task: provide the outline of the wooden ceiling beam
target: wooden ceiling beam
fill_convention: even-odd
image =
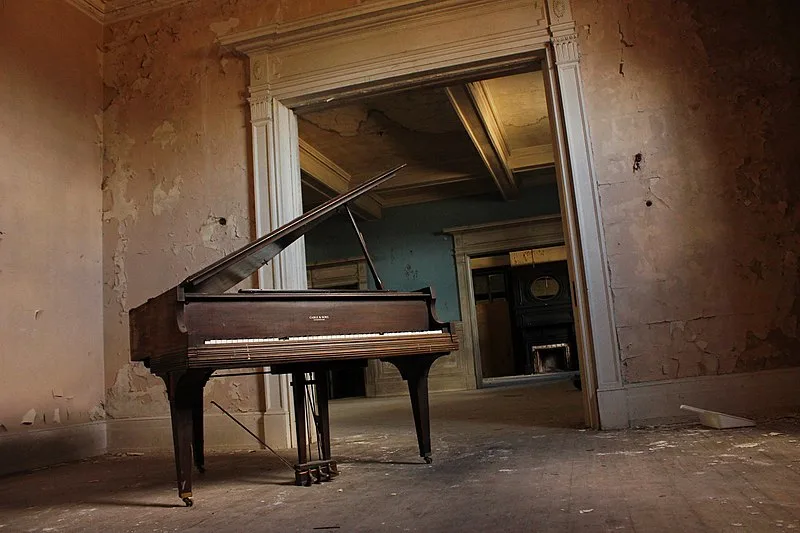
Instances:
[[[508,200],[516,197],[519,191],[519,186],[508,162],[508,151],[502,138],[498,124],[482,85],[478,84],[447,87],[446,91],[452,105],[483,161],[488,171],[504,199]]]
[[[303,182],[316,191],[330,198],[346,192],[352,188],[351,177],[347,172],[308,143],[299,139],[299,152],[300,166],[303,173]],[[353,211],[368,220],[380,219],[382,215],[382,204],[372,195],[364,195],[353,203]]]

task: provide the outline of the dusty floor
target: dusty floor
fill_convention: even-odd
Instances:
[[[195,507],[185,509],[175,495],[172,456],[111,456],[0,479],[0,532],[13,531],[418,531],[422,532],[547,531],[733,531],[738,532],[800,530],[800,418],[789,417],[762,422],[755,428],[720,431],[689,427],[602,432],[581,429],[580,396],[567,381],[432,395],[432,427],[434,435],[434,465],[426,466],[417,456],[408,398],[336,401],[332,406],[334,453],[341,461],[342,475],[332,482],[307,488],[291,486],[292,473],[266,451],[210,454],[207,474],[195,484]]]

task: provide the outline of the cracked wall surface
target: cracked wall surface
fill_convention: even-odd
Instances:
[[[579,29],[584,84],[608,258],[616,323],[625,381],[639,382],[799,366],[800,360],[797,321],[800,309],[797,256],[800,251],[797,170],[800,166],[796,129],[800,121],[800,41],[796,27],[800,21],[797,6],[777,0],[756,3],[739,0],[679,0],[663,2],[573,0],[574,12]]]
[[[178,283],[191,274],[254,238],[253,209],[246,96],[247,78],[244,61],[221,49],[214,41],[220,35],[278,21],[286,21],[357,4],[357,0],[317,2],[211,0],[196,3],[109,25],[105,28],[104,115],[105,145],[103,191],[105,373],[108,415],[117,418],[168,414],[164,385],[140,364],[129,363],[128,311]],[[264,409],[261,376],[213,379],[206,388],[206,397],[238,412]]]
[[[0,438],[35,430],[60,428],[104,417],[102,318],[100,154],[102,137],[100,117],[102,101],[101,65],[98,54],[102,41],[102,28],[72,6],[53,0],[32,0],[28,2],[0,2],[0,202],[0,400]],[[12,469],[25,458],[0,454],[0,472]],[[32,440],[43,433],[30,433]]]

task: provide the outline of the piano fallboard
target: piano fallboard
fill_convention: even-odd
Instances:
[[[249,291],[232,294],[186,294],[184,318],[189,333],[188,346],[197,346],[210,339],[235,339],[388,332],[429,330],[431,324],[429,307],[430,295],[421,292],[363,291]]]
[[[433,295],[427,290],[412,292],[387,291],[273,290],[248,290],[235,293],[212,294],[194,293],[179,294],[179,301],[173,303],[176,313],[174,344],[143,336],[137,340],[132,359],[145,361],[153,372],[159,373],[197,368],[226,369],[367,359],[450,352],[457,349],[458,343],[451,333],[450,324],[438,322],[433,311]],[[140,323],[153,323],[146,318],[149,314],[146,304],[132,316]],[[163,310],[163,305],[155,305],[152,310]]]

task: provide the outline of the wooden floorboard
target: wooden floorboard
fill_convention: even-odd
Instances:
[[[800,529],[800,417],[759,421],[758,427],[719,431],[695,426],[598,432],[581,428],[581,398],[567,381],[431,395],[434,464],[426,465],[419,459],[407,398],[332,401],[333,455],[341,461],[341,475],[332,482],[306,488],[292,486],[293,474],[265,450],[250,450],[208,454],[207,474],[196,481],[194,508],[183,508],[175,493],[171,455],[111,456],[0,478],[0,531],[114,531],[147,532],[186,531],[287,531],[549,532],[782,531]]]

